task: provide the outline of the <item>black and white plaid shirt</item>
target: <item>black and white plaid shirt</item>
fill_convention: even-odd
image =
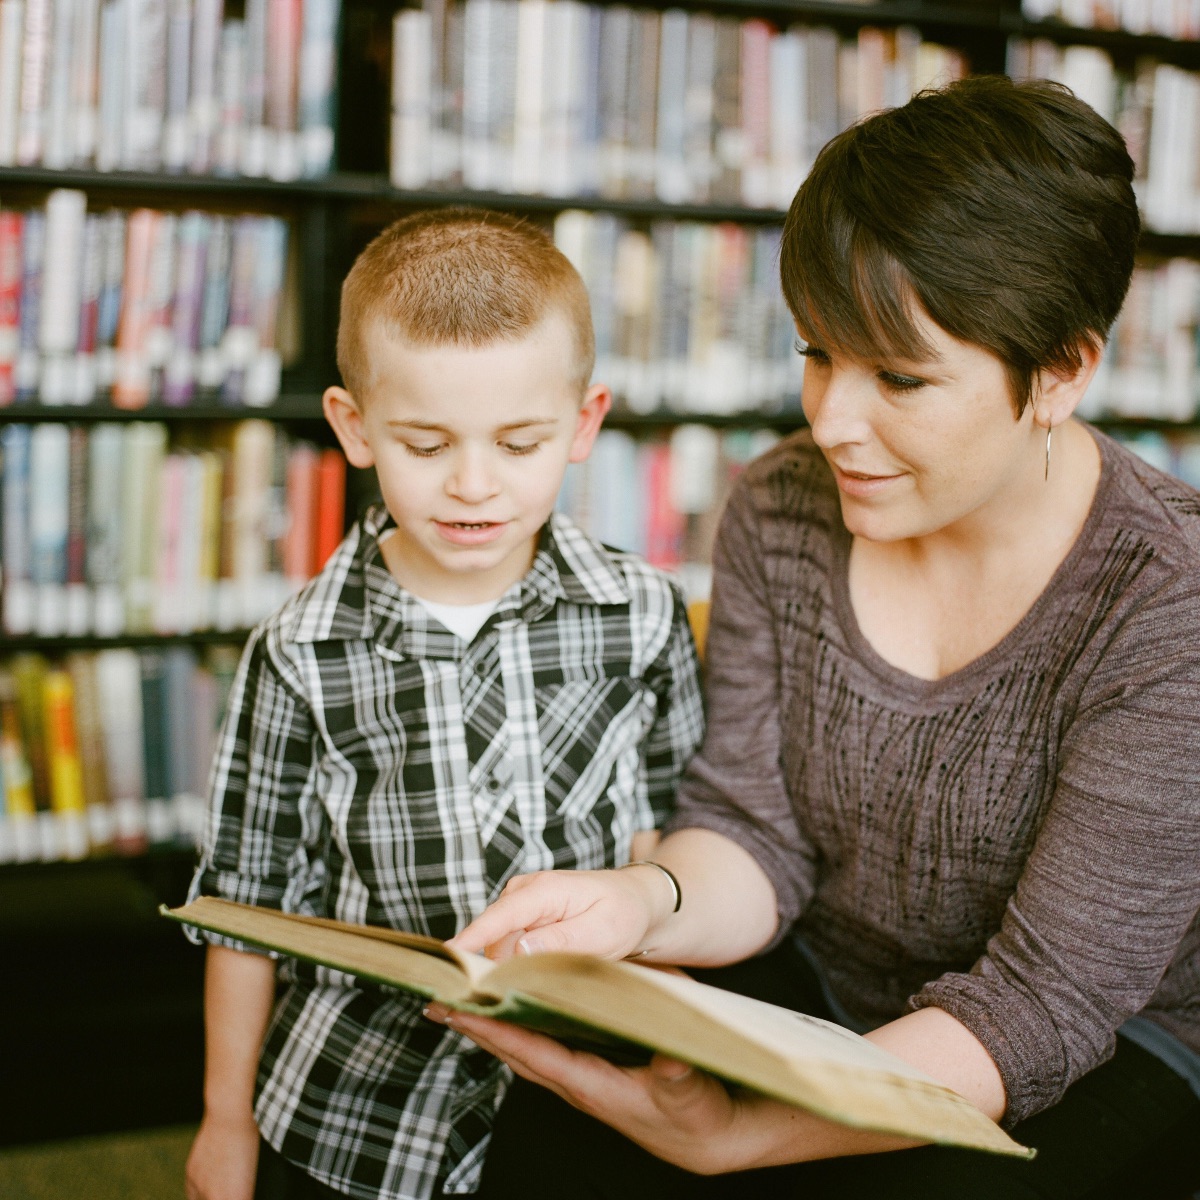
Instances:
[[[388,574],[378,545],[391,519],[381,507],[358,523],[318,577],[251,635],[237,673],[211,777],[209,811],[193,893],[450,938],[485,908],[514,874],[552,868],[600,868],[628,861],[632,834],[661,825],[684,766],[701,739],[703,722],[696,658],[681,597],[665,576],[633,556],[602,547],[557,513],[546,528],[530,572],[509,590],[469,645],[447,630]],[[286,985],[265,1040],[257,1084],[256,1117],[265,1140],[316,1178],[355,1197],[422,1198],[437,1190],[468,1192],[475,1188],[494,1112],[507,1079],[504,1068],[455,1034],[420,1017],[421,1001],[332,971],[287,961],[279,974]]]

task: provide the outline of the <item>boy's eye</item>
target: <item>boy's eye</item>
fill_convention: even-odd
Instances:
[[[521,456],[531,454],[540,448],[540,442],[526,443],[521,443],[503,442],[501,444],[503,449],[510,454]]]
[[[435,456],[444,448],[444,444],[420,445],[409,443],[405,443],[405,448],[408,453],[416,457],[425,458],[429,458]]]
[[[926,380],[885,370],[878,371],[877,377],[888,390],[895,392],[907,392],[916,390],[926,386]]]

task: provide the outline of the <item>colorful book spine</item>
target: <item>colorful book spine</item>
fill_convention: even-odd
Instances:
[[[17,395],[14,375],[20,340],[20,309],[22,274],[22,217],[19,213],[0,210],[0,406],[11,404]]]
[[[70,860],[87,857],[89,845],[86,817],[86,804],[74,714],[74,686],[70,675],[66,670],[56,669],[47,672],[43,687],[51,809],[58,822],[58,857]]]
[[[32,430],[28,425],[6,424],[0,430],[0,462],[3,466],[0,519],[3,553],[3,573],[0,592],[4,631],[12,635],[24,635],[33,631],[37,609],[37,595],[33,580],[32,553],[30,534]]]

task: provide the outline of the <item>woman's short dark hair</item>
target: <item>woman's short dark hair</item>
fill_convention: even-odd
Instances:
[[[791,204],[784,228],[780,261],[783,292],[800,331],[819,345],[866,359],[899,358],[921,361],[933,352],[914,323],[913,297],[937,324],[957,339],[989,349],[1005,363],[1018,416],[1031,399],[1034,376],[1041,369],[1077,370],[1083,343],[1103,341],[1123,301],[1131,276],[1140,223],[1132,187],[1133,164],[1119,132],[1063,86],[1046,81],[1014,82],[1003,76],[977,76],[919,94],[904,106],[873,115],[827,143]]]

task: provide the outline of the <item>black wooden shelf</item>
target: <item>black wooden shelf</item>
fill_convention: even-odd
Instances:
[[[33,634],[11,635],[0,633],[0,654],[16,653],[28,650],[51,651],[56,655],[70,652],[124,648],[155,648],[174,645],[206,646],[211,645],[242,645],[249,636],[249,629],[230,630],[206,630],[189,633],[171,634],[143,633],[118,635],[110,637],[91,635],[66,636]]]

